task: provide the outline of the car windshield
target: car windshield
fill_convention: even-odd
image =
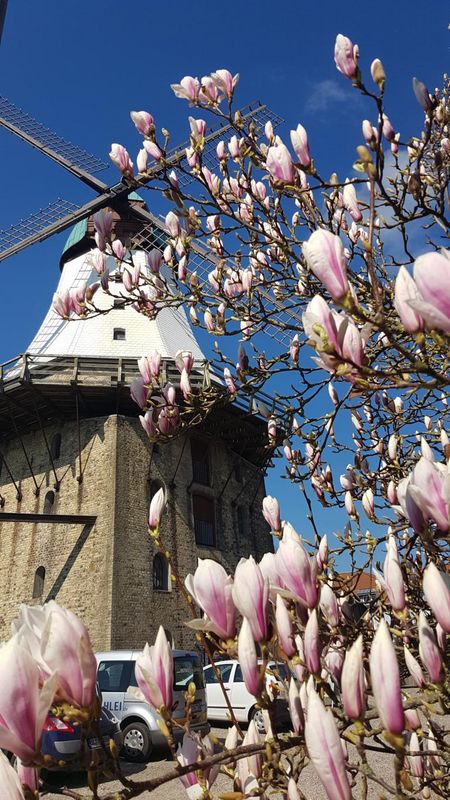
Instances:
[[[185,690],[190,682],[194,682],[196,688],[203,688],[203,673],[199,657],[191,654],[174,657],[174,690],[177,691]]]

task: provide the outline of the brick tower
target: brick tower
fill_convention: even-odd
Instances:
[[[182,624],[189,617],[179,591],[172,583],[167,561],[154,551],[146,531],[149,501],[156,490],[164,486],[168,500],[161,533],[181,576],[195,569],[197,558],[214,558],[231,571],[242,556],[260,557],[272,544],[260,510],[263,496],[264,422],[232,405],[211,414],[203,425],[166,443],[150,444],[138,420],[139,411],[130,397],[129,385],[138,374],[137,358],[156,349],[162,354],[164,375],[168,379],[176,373],[174,358],[177,350],[190,350],[194,357],[193,381],[203,381],[205,359],[182,309],[165,309],[151,322],[117,299],[105,298],[109,312],[84,321],[63,321],[51,307],[26,353],[0,367],[0,636],[5,639],[20,602],[40,603],[52,597],[75,612],[88,624],[95,649],[136,648],[153,639],[160,623],[171,633],[175,646],[190,647],[195,643],[191,631]],[[61,260],[60,291],[94,279],[87,254],[94,245],[92,219],[79,222],[69,235]],[[114,212],[118,237],[129,244],[137,224],[131,205],[122,213]],[[164,246],[165,231],[155,226],[152,246]],[[137,195],[129,199],[142,204]]]

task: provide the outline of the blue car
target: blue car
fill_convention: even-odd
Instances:
[[[93,761],[100,766],[106,764],[110,750],[110,740],[114,740],[118,754],[122,746],[122,734],[118,719],[108,710],[102,709],[99,725],[99,736],[90,736],[83,740],[80,725],[75,725],[49,713],[44,725],[41,746],[41,753],[49,759],[49,771],[74,771],[87,769]],[[8,754],[13,764],[15,758],[12,754]]]

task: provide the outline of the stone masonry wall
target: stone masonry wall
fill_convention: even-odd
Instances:
[[[271,547],[271,538],[261,512],[264,484],[259,470],[233,453],[223,441],[203,438],[202,445],[209,454],[210,486],[195,484],[193,478],[190,437],[182,436],[166,444],[151,445],[137,419],[115,416],[80,421],[83,481],[78,483],[78,436],[76,423],[69,421],[48,425],[45,430],[49,444],[56,433],[61,433],[61,453],[56,462],[60,491],[54,489],[55,480],[40,431],[29,432],[23,439],[40,487],[39,497],[34,496],[34,485],[19,441],[13,440],[3,449],[7,462],[24,496],[20,503],[16,498],[16,491],[3,466],[0,476],[0,493],[5,499],[3,511],[33,513],[46,513],[94,515],[98,518],[92,530],[83,530],[81,525],[40,522],[5,522],[0,515],[0,639],[6,639],[20,603],[42,602],[50,595],[79,615],[88,626],[95,649],[139,648],[153,641],[160,623],[171,632],[176,647],[193,648],[196,636],[183,624],[189,615],[179,587],[170,581],[168,592],[153,588],[153,557],[156,552],[147,532],[148,508],[152,493],[161,485],[166,489],[168,503],[162,525],[162,541],[172,555],[175,570],[182,578],[195,570],[198,558],[214,558],[231,572],[241,558],[253,554],[257,560]],[[216,547],[196,547],[192,503],[192,493],[206,494],[214,499],[216,516]],[[46,569],[44,591],[41,597],[32,599],[35,570],[42,565]],[[47,492],[54,492],[55,500],[50,509],[45,505]],[[192,434],[201,438],[201,431]]]

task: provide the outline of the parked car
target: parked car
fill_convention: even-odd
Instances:
[[[216,667],[220,670],[222,681],[237,720],[245,723],[253,719],[259,732],[263,733],[265,731],[262,711],[257,706],[257,699],[248,692],[245,685],[240,664],[235,660],[222,660],[215,663]],[[286,688],[283,682],[286,678],[286,671],[284,665],[269,661],[266,672],[266,687],[270,696],[275,699],[275,717],[279,726],[289,725],[290,721],[286,696]],[[229,716],[228,707],[221,686],[211,665],[204,667],[204,673],[206,688],[208,720],[227,720]]]
[[[103,708],[107,709],[119,718],[123,737],[122,756],[130,761],[147,761],[154,746],[164,746],[166,741],[158,726],[159,715],[154,708],[144,701],[137,699],[129,689],[138,685],[135,676],[135,664],[139,651],[128,651],[102,652],[96,655],[98,667],[97,678],[102,697]],[[192,708],[191,729],[203,734],[208,732],[210,727],[207,718],[206,699],[203,673],[199,655],[195,652],[174,649],[174,702],[176,706],[172,716],[181,723],[185,717],[185,708],[184,695],[189,683],[194,681],[196,688],[196,698]],[[182,738],[182,729],[173,735]]]
[[[65,721],[59,717],[49,713],[44,724],[41,745],[41,751],[44,756],[50,757],[53,761],[50,772],[80,770],[86,769],[92,759],[92,753],[96,752],[98,763],[101,765],[103,758],[106,762],[106,752],[109,752],[109,740],[113,739],[119,752],[122,746],[122,733],[119,722],[116,716],[106,709],[102,709],[100,721],[100,737],[93,736],[83,739],[80,726]],[[16,763],[15,755],[7,752],[12,764]]]

